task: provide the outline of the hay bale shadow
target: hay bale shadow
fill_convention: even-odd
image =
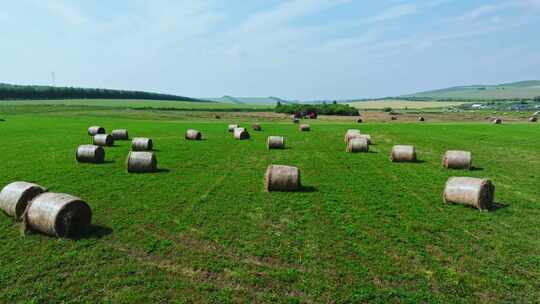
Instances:
[[[171,172],[171,170],[169,169],[160,168],[158,169],[153,173],[155,173],[162,174]]]
[[[301,189],[297,192],[307,193],[311,193],[318,192],[318,189],[312,186],[305,186],[303,185],[299,188]]]
[[[69,238],[73,240],[86,239],[101,239],[113,233],[113,229],[110,228],[105,226],[93,224],[89,227],[87,231],[75,238]]]
[[[470,171],[482,171],[485,169],[480,167],[474,167],[474,166],[470,168]]]
[[[489,209],[488,210],[489,212],[493,212],[498,210],[510,207],[510,206],[511,205],[500,202],[493,202],[493,203]]]

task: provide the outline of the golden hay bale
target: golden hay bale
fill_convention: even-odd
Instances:
[[[131,151],[128,155],[126,163],[127,167],[127,173],[148,173],[157,171],[157,161],[156,156],[154,152],[140,151]]]
[[[54,193],[49,192],[40,195],[33,200],[29,205],[26,216],[27,225],[34,230],[53,236],[64,238],[75,238],[88,230],[91,224],[92,212],[88,204],[79,198],[68,194]]]
[[[135,151],[149,151],[153,150],[153,141],[151,140],[153,139],[136,137],[137,138],[133,138],[132,143],[132,150]]]
[[[417,161],[417,157],[416,153],[415,148],[414,146],[406,145],[395,145],[392,149],[392,150],[390,158],[393,162],[415,162]]]
[[[356,129],[348,129],[344,137],[344,142],[347,143],[350,139],[355,137],[356,136],[361,134],[360,130]]]
[[[392,121],[397,120],[397,117],[395,116],[391,116],[390,118]]]
[[[186,131],[185,138],[187,140],[201,140],[202,138],[202,134],[200,131],[192,129],[190,129]]]
[[[535,116],[533,116],[529,118],[529,122],[533,122],[533,123],[538,121],[538,118]]]
[[[0,208],[8,215],[14,217],[17,221],[21,220],[29,202],[39,195],[47,191],[45,188],[39,185],[31,183],[21,181],[17,181],[9,184],[4,187],[0,193]]]
[[[499,118],[497,118],[493,120],[492,123],[495,124],[502,124],[503,122],[503,120]]]
[[[347,144],[347,152],[355,153],[362,152],[368,152],[369,150],[369,144],[366,137],[356,137],[351,139],[350,139],[348,143]]]
[[[251,138],[248,132],[245,128],[235,128],[234,131],[234,138],[238,140],[243,140]]]
[[[425,121],[425,118],[424,117],[420,117],[419,116],[418,121],[423,122]]]
[[[443,167],[449,169],[471,169],[472,165],[472,153],[468,151],[450,150],[444,154],[442,161]]]
[[[104,128],[100,126],[92,126],[88,128],[88,133],[90,136],[94,136],[98,134],[104,134],[106,133],[105,128]]]
[[[267,139],[267,148],[270,149],[284,149],[285,147],[285,142],[284,137],[278,136],[269,136]]]
[[[238,124],[230,124],[228,127],[228,132],[234,132],[234,129],[238,128],[241,126]]]
[[[265,185],[266,191],[296,191],[300,190],[301,185],[300,178],[300,172],[298,168],[290,166],[278,165],[269,165],[266,171],[265,178]]]
[[[93,143],[94,145],[103,146],[113,146],[114,144],[114,140],[112,136],[107,134],[96,134],[93,138]]]
[[[129,140],[129,138],[128,131],[125,129],[115,129],[117,130],[113,130],[111,133],[113,140]]]
[[[76,158],[78,162],[89,163],[103,163],[104,161],[105,155],[105,151],[102,146],[90,145],[80,145],[77,149],[76,154]]]
[[[443,199],[445,203],[465,205],[475,207],[481,210],[489,210],[493,203],[495,187],[490,180],[470,177],[450,177],[447,182],[444,190]]]
[[[252,128],[255,131],[262,131],[262,127],[261,127],[260,123],[253,123]]]
[[[299,130],[302,132],[310,131],[310,125],[308,124],[302,124],[299,126]]]

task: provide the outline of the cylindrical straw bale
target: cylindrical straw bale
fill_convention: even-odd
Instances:
[[[355,121],[358,123],[363,123],[363,119],[361,118],[359,118]]]
[[[296,167],[280,165],[271,165],[266,169],[265,180],[265,187],[267,191],[296,191],[300,190],[301,185],[300,178],[300,170]]]
[[[90,136],[94,136],[98,134],[104,134],[106,133],[105,128],[104,128],[100,126],[92,126],[88,128],[88,133]]]
[[[425,119],[424,117],[418,117],[418,121],[422,122],[426,120]]]
[[[445,203],[467,205],[483,210],[489,210],[493,203],[495,188],[491,181],[487,179],[474,178],[470,177],[450,177],[447,182],[444,190],[443,199]]]
[[[300,119],[296,117],[293,117],[292,119],[293,123],[298,124],[300,121]]]
[[[86,202],[77,197],[68,194],[58,193],[44,193],[35,198],[30,204],[27,211],[26,218],[27,224],[34,230],[39,231],[48,235],[65,238],[74,238],[79,236],[90,228],[92,215],[91,209]]]
[[[308,124],[302,124],[299,126],[299,130],[303,132],[310,131],[310,125]]]
[[[285,142],[284,137],[278,136],[269,136],[267,140],[267,148],[270,149],[284,149],[285,147]]]
[[[234,132],[234,129],[238,128],[241,126],[237,124],[230,124],[228,127],[228,131],[230,132]]]
[[[472,153],[468,151],[449,150],[444,154],[442,162],[444,168],[451,169],[471,169],[472,165]]]
[[[371,136],[368,134],[361,134],[359,135],[358,135],[354,138],[365,138],[370,146],[372,142]]]
[[[117,130],[113,130],[111,134],[113,138],[113,140],[129,140],[129,138],[128,131],[125,129],[115,129]]]
[[[235,128],[234,131],[234,138],[238,140],[243,140],[251,138],[248,132],[245,128]]]
[[[13,217],[17,220],[21,220],[25,210],[29,202],[37,196],[47,191],[45,188],[39,185],[31,183],[21,181],[17,181],[9,184],[3,188],[0,194],[0,208],[8,215]]]
[[[369,150],[369,144],[366,137],[357,137],[349,140],[347,144],[347,152],[355,153],[362,152],[368,152]]]
[[[502,124],[503,122],[503,120],[499,118],[497,118],[492,121],[494,125],[495,124]]]
[[[200,131],[192,129],[188,129],[190,130],[187,130],[185,135],[185,139],[190,140],[201,140],[202,138],[202,134]]]
[[[154,152],[136,151],[132,151],[128,153],[127,162],[127,171],[130,173],[148,173],[157,171],[157,160]]]
[[[349,129],[346,133],[344,138],[344,142],[347,143],[348,141],[356,136],[361,134],[360,130],[356,129]]]
[[[94,145],[103,146],[113,146],[114,144],[114,140],[112,136],[107,134],[98,134],[93,137],[93,143]]]
[[[533,116],[529,118],[529,122],[537,122],[538,121],[538,117],[537,116]]]
[[[135,151],[152,151],[153,149],[153,141],[151,140],[153,139],[136,137],[137,138],[133,138],[132,143],[132,150]]]
[[[262,129],[261,125],[259,124],[261,123],[253,123],[252,128],[255,131],[261,131]]]
[[[392,150],[390,159],[391,158],[392,162],[416,162],[417,158],[416,151],[414,146],[406,145],[395,145]]]
[[[105,158],[105,151],[102,146],[92,145],[80,145],[77,149],[76,154],[76,158],[78,162],[89,163],[103,163]]]
[[[391,118],[390,118],[392,121],[397,120],[397,117],[395,116],[391,116]]]

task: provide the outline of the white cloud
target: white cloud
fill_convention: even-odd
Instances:
[[[371,23],[386,21],[396,19],[409,15],[416,14],[418,11],[418,7],[413,4],[401,4],[399,5],[393,6],[385,10],[381,13],[372,17],[367,20],[370,24]]]

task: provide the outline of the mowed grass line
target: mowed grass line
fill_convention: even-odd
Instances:
[[[311,122],[313,132],[299,133],[295,124],[263,124],[263,133],[251,132],[252,140],[236,142],[226,130],[227,122],[156,121],[108,118],[17,115],[0,124],[0,138],[3,142],[1,186],[18,179],[37,182],[55,191],[72,193],[88,201],[94,210],[94,223],[100,227],[90,237],[77,241],[58,240],[37,234],[22,239],[10,218],[0,215],[0,229],[3,239],[0,249],[0,299],[10,302],[26,299],[41,302],[149,302],[177,300],[181,302],[388,302],[472,302],[500,301],[531,302],[540,297],[537,284],[540,274],[537,186],[538,174],[538,125],[520,124],[496,126],[489,124],[384,124],[347,125]],[[128,127],[131,136],[148,136],[154,138],[161,173],[146,175],[128,175],[124,163],[130,142],[121,142],[106,151],[109,163],[98,166],[75,163],[74,156],[76,145],[91,142],[85,128],[99,123],[108,129]],[[497,186],[497,201],[509,206],[490,213],[482,213],[468,208],[442,205],[442,191],[447,178],[453,175],[467,175],[492,178]],[[264,193],[263,176],[267,165],[273,163],[300,166],[306,191],[298,193]],[[445,149],[470,149],[480,170],[468,172],[446,171],[440,168],[440,159]],[[372,154],[349,154],[344,152],[343,134],[353,126],[373,136]],[[391,164],[388,157],[392,144],[415,144],[422,162],[414,164]],[[281,151],[266,151],[265,142],[267,135],[285,135],[288,149]],[[194,143],[183,140],[184,131],[189,128],[201,129],[206,140]]]

